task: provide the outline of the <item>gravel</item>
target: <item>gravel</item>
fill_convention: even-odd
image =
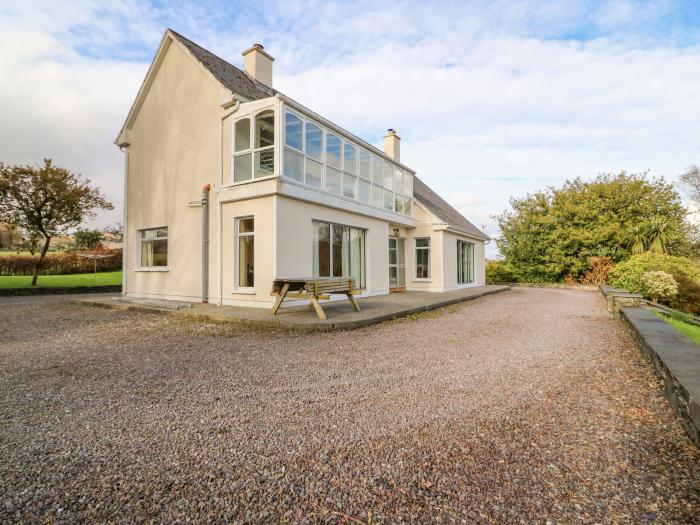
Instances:
[[[388,522],[501,523],[699,523],[700,507],[700,451],[689,442],[653,374],[620,325],[609,318],[599,294],[570,290],[517,289],[426,314],[350,332],[308,334],[195,321],[167,316],[40,301],[0,303],[0,522],[112,522],[379,523]]]

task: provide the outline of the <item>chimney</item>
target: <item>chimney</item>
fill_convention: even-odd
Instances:
[[[263,45],[259,44],[254,44],[251,48],[243,52],[245,72],[254,79],[264,84],[269,87],[272,87],[272,63],[275,59],[264,51]]]
[[[396,161],[400,163],[400,137],[396,134],[395,130],[390,128],[387,133],[384,137],[384,152],[390,157]]]

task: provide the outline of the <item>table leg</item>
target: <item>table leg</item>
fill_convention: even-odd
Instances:
[[[310,299],[311,303],[315,310],[318,317],[322,320],[326,320],[327,318],[324,311],[323,310],[319,301],[315,294],[311,294]]]
[[[360,312],[360,308],[359,305],[354,297],[352,293],[347,293],[347,297],[356,312]]]
[[[271,311],[271,315],[275,315],[280,307],[282,302],[287,294],[289,289],[289,283],[284,284],[273,306]]]

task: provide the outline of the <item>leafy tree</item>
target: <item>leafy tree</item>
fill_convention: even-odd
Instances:
[[[112,209],[112,205],[103,197],[99,190],[91,187],[89,181],[65,169],[54,166],[50,159],[45,159],[43,165],[37,166],[20,165],[8,166],[0,163],[0,220],[16,226],[31,234],[40,235],[44,240],[43,246],[33,272],[32,285],[36,285],[39,269],[49,247],[51,238],[76,227],[86,218],[94,216],[94,209]]]
[[[77,230],[74,235],[74,245],[76,249],[93,249],[101,247],[104,236],[99,230]]]
[[[520,281],[557,282],[566,277],[579,278],[587,271],[589,257],[609,257],[614,263],[623,260],[634,254],[650,249],[676,254],[685,254],[689,247],[691,226],[686,221],[687,211],[682,205],[680,197],[671,184],[662,179],[648,178],[647,173],[633,174],[622,172],[618,174],[604,174],[587,183],[578,178],[567,182],[560,188],[551,188],[510,201],[511,208],[497,217],[502,236],[496,241],[507,269]]]
[[[121,223],[118,222],[113,225],[105,228],[104,232],[112,237],[115,242],[123,242],[124,233],[124,229]]]

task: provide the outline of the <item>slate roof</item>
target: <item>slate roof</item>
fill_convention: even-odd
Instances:
[[[490,237],[476,227],[454,208],[443,199],[415,175],[413,188],[414,198],[424,205],[428,210],[453,229],[472,236],[489,241]]]
[[[219,82],[234,93],[251,100],[256,100],[269,97],[275,94],[275,90],[253,79],[240,69],[234,66],[171,29],[168,29],[202,64]]]
[[[250,100],[255,100],[273,96],[277,91],[253,79],[240,69],[217,56],[176,32],[171,29],[168,30],[184,45],[221,84],[233,92]],[[454,208],[421,181],[418,177],[414,177],[414,197],[432,213],[454,230],[485,240],[491,239],[470,222]]]

